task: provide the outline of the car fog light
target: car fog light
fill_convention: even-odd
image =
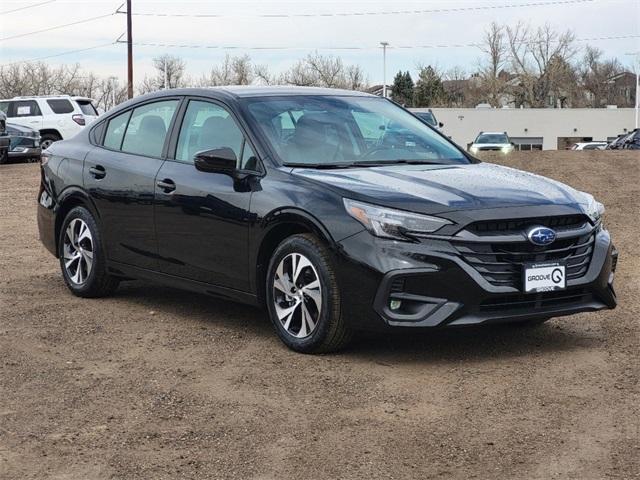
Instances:
[[[392,310],[396,310],[400,309],[402,305],[402,301],[400,300],[392,299],[394,300],[390,300],[389,304],[389,308]]]

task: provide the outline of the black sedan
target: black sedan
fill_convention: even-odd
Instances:
[[[479,161],[405,110],[388,100],[357,92],[308,88],[268,87],[227,87],[223,88],[164,90],[123,103],[70,140],[58,141],[43,153],[38,222],[42,243],[59,258],[62,275],[72,293],[86,298],[112,294],[120,282],[135,277],[266,307],[278,335],[287,346],[301,352],[327,352],[344,346],[354,331],[453,326],[497,322],[541,323],[551,317],[616,307],[613,283],[617,254],[603,220],[604,207],[590,195],[543,177]]]

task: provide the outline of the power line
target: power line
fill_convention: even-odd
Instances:
[[[0,41],[10,40],[27,36],[37,34],[54,30],[67,27],[90,22],[103,18],[115,15],[115,11],[111,13],[88,18],[65,24],[49,27],[45,29],[38,30],[11,36],[7,37],[0,38]]]
[[[203,45],[181,44],[150,42],[133,42],[134,45],[138,46],[172,48],[199,49],[240,50],[360,50],[379,50],[380,46],[314,46],[245,46],[223,45]],[[462,44],[440,44],[418,45],[391,45],[386,48],[401,49],[427,49],[450,48],[458,48],[479,47],[482,43],[464,43]],[[629,35],[603,36],[597,37],[588,37],[576,39],[577,42],[599,41],[640,38],[640,34],[631,34]],[[518,42],[522,44],[528,43],[533,44],[540,42],[532,41]],[[119,41],[118,43],[127,43]]]
[[[0,66],[5,67],[24,63],[28,63],[61,56],[102,48],[113,45],[117,45],[118,40],[107,43],[93,46],[85,48],[66,51],[55,54],[34,58],[17,61],[0,65]]]
[[[5,11],[0,11],[0,14],[7,14],[16,12],[24,10],[51,3],[55,2],[57,0],[49,0],[38,3],[29,5],[11,10]]]
[[[221,18],[235,16],[245,16],[261,18],[297,18],[320,17],[342,17],[365,16],[375,16],[382,15],[386,16],[397,15],[460,12],[469,11],[492,10],[514,8],[561,5],[586,3],[596,1],[594,0],[553,0],[549,1],[540,1],[498,5],[487,5],[464,7],[452,7],[446,8],[381,11],[351,12],[327,13],[295,13],[261,14],[233,15],[227,14],[203,14],[179,13],[137,12],[133,12],[132,15],[137,16],[160,17],[214,18]]]

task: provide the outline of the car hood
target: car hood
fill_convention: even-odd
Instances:
[[[525,206],[566,205],[587,205],[591,196],[561,183],[544,177],[510,168],[487,163],[463,165],[406,165],[328,170],[306,169],[295,169],[291,172],[296,176],[324,184],[329,188],[338,189],[343,196],[410,211],[431,214],[459,210]]]
[[[476,143],[472,144],[472,147],[483,148],[496,148],[509,147],[512,145],[509,143]]]

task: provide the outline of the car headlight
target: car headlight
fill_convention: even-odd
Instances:
[[[374,235],[380,237],[407,240],[408,238],[407,234],[433,233],[444,226],[453,223],[445,219],[398,210],[373,205],[345,198],[344,203],[346,209],[349,214],[358,221],[370,232]]]
[[[605,212],[605,208],[603,204],[599,202],[591,195],[587,204],[586,211],[585,213],[589,216],[594,223],[597,223],[601,221],[603,216]]]
[[[478,147],[472,146],[470,148],[470,152],[474,154],[478,153],[479,150]]]
[[[512,151],[514,146],[508,145],[505,146],[501,147],[501,151],[504,153],[508,153]]]

